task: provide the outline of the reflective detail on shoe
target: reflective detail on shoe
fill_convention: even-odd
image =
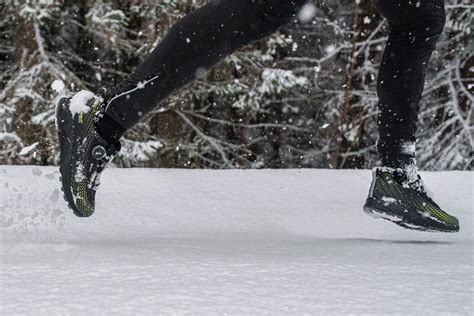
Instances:
[[[111,103],[117,99],[128,95],[133,92],[137,90],[143,89],[146,85],[151,84],[153,84],[153,82],[161,77],[161,74],[160,74],[142,82],[138,85],[132,88],[118,94],[111,98],[105,107],[105,110],[106,112]]]
[[[103,159],[106,155],[107,154],[105,148],[102,146],[98,145],[93,148],[92,153],[93,157],[97,160],[99,160]]]

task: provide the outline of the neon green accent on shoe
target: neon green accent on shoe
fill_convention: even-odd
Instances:
[[[80,182],[78,188],[78,197],[76,202],[78,207],[83,213],[92,215],[91,214],[95,211],[94,205],[93,207],[88,201],[86,187],[86,183],[82,182]]]

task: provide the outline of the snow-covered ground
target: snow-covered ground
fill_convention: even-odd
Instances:
[[[71,214],[60,196],[58,174],[54,168],[0,166],[0,185],[1,281],[0,286],[1,314],[145,314],[311,314],[315,315],[342,314],[372,314],[427,315],[446,314],[473,315],[473,172],[424,173],[425,182],[435,194],[439,203],[461,219],[461,232],[457,234],[422,233],[404,230],[388,222],[367,217],[361,210],[370,182],[370,171],[293,170],[227,171],[116,169],[106,170],[98,199],[98,210],[91,219],[78,219]]]

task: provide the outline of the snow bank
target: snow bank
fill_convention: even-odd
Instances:
[[[360,211],[369,187],[370,171],[289,170],[229,171],[110,169],[104,174],[98,196],[98,211],[91,219],[80,219],[73,216],[60,197],[58,174],[55,168],[0,166],[0,272],[1,276],[0,297],[2,315],[31,313],[42,314],[185,314],[309,314],[318,315],[369,314],[432,315],[441,313],[465,315],[473,314],[472,299],[473,291],[472,172],[424,173],[425,182],[434,192],[440,204],[461,219],[461,232],[457,234],[438,234],[407,231],[385,221],[372,219]]]

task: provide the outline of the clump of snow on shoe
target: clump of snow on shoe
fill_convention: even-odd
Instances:
[[[384,205],[387,206],[393,203],[397,203],[397,200],[395,198],[389,197],[383,196],[385,197],[382,197],[383,202],[384,200]]]
[[[90,108],[87,104],[90,100],[96,97],[92,92],[86,90],[82,90],[74,95],[71,100],[70,103],[70,110],[73,116],[77,115],[78,114],[87,113],[90,109]]]

